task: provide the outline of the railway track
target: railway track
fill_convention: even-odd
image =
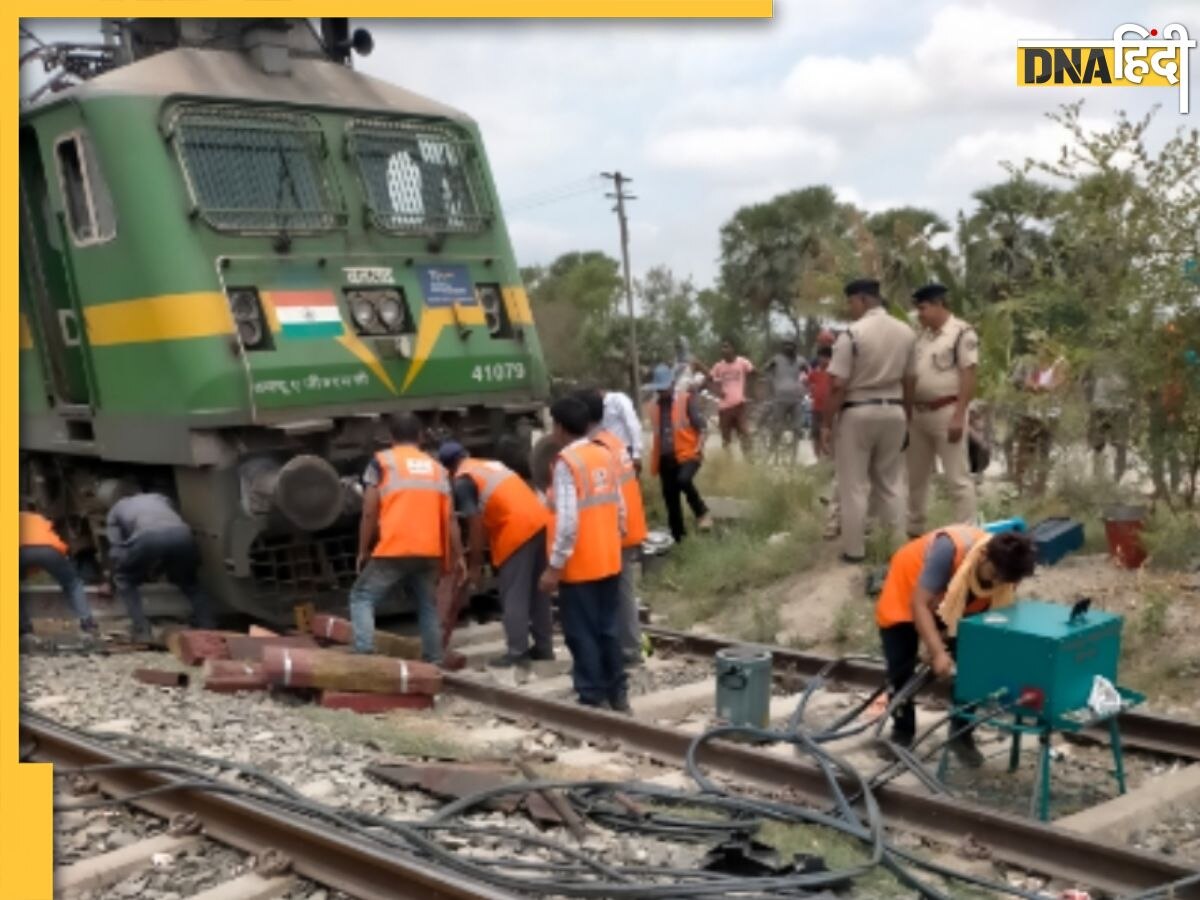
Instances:
[[[130,804],[169,821],[186,814],[198,820],[204,838],[261,858],[285,861],[288,869],[305,879],[365,900],[515,900],[511,893],[465,879],[415,856],[372,845],[316,821],[231,794],[217,793],[160,767],[154,768],[101,742],[86,739],[41,718],[25,716],[20,725],[21,741],[34,746],[34,759],[73,769],[86,767],[102,792],[114,797],[139,796]],[[112,871],[111,860],[96,859],[90,867],[78,863],[69,878],[73,890],[84,890],[103,884],[103,871]],[[261,882],[282,876],[259,876],[206,900],[273,896]],[[140,849],[161,853],[178,849],[190,839],[187,835],[164,834],[150,839],[160,841],[160,846]]]
[[[117,796],[162,786],[166,792],[145,798],[137,805],[167,819],[181,808],[201,812],[206,836],[257,856],[271,849],[288,860],[299,860],[295,874],[357,897],[497,897],[514,895],[458,875],[447,875],[416,854],[399,860],[388,850],[328,829],[323,824],[271,810],[241,809],[260,805],[247,800],[171,785],[169,774],[130,767],[104,774],[104,790]],[[946,846],[956,846],[968,833],[984,844],[997,862],[1125,897],[1198,875],[1196,866],[1180,859],[1120,846],[971,803],[892,783],[874,791],[889,828],[921,835]],[[512,688],[477,674],[446,675],[447,691],[491,714],[590,742],[617,746],[623,753],[677,767],[684,761],[697,733],[695,715],[678,727],[663,723],[680,721],[680,715],[627,717],[588,709],[552,697],[554,683],[570,692],[564,657],[549,676]],[[819,767],[792,753],[714,740],[702,746],[696,760],[704,770],[730,777],[735,784],[762,786],[768,794],[782,790],[818,810],[830,807],[829,785]],[[711,704],[711,656],[732,642],[649,627],[646,631],[670,659],[660,662],[649,694],[634,698],[634,708],[672,690],[699,687]],[[74,739],[34,720],[22,726],[22,738],[35,739],[43,757],[65,766],[112,764],[129,758],[105,746]],[[1146,738],[1138,748],[1194,759],[1195,725],[1142,715]],[[830,659],[775,647],[778,674],[795,673],[802,682],[824,669]],[[879,668],[853,661],[831,675],[834,683],[868,690],[879,683]],[[486,627],[459,645],[479,661],[486,657]],[[1200,885],[1190,882],[1171,895],[1177,898],[1200,898]],[[789,696],[775,696],[771,708],[788,706]],[[411,893],[398,892],[399,882],[416,884]],[[254,819],[265,813],[272,821]]]
[[[876,789],[874,794],[889,825],[953,845],[969,834],[986,843],[994,858],[1021,868],[1104,890],[1119,896],[1133,895],[1200,875],[1196,867],[1170,857],[1132,849],[953,798],[932,795],[892,783]],[[641,753],[667,764],[683,765],[696,736],[684,730],[537,695],[520,688],[501,685],[470,674],[446,674],[445,685],[449,691],[477,703],[499,715],[539,722],[540,726],[592,741],[600,737],[617,742],[624,751]],[[815,763],[737,743],[716,740],[703,744],[695,760],[705,768],[774,789],[790,789],[819,809],[831,803],[826,777]],[[1178,900],[1200,899],[1200,884],[1188,884],[1171,895]],[[844,780],[842,786],[849,794],[855,786]]]
[[[1137,711],[1128,711],[1121,714],[1119,720],[1122,743],[1126,748],[1161,754],[1190,761],[1200,761],[1200,723],[1173,719]],[[710,658],[718,651],[740,643],[723,638],[689,633],[645,624],[642,629],[658,647],[669,648],[677,653]],[[791,673],[806,680],[819,674],[832,662],[833,658],[773,645],[764,645],[772,654],[773,666],[777,674]],[[884,674],[880,665],[861,659],[842,660],[830,675],[830,679],[858,689],[871,690],[882,684]],[[946,683],[936,683],[926,690],[926,695],[949,702],[950,696]],[[1107,731],[1097,729],[1082,732],[1082,736],[1097,743],[1108,744]]]

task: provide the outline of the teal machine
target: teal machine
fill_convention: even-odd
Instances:
[[[954,697],[956,705],[973,708],[968,717],[1012,733],[1009,770],[1016,771],[1023,734],[1038,737],[1040,753],[1032,806],[1043,821],[1050,817],[1050,739],[1053,732],[1077,732],[1095,726],[1107,726],[1114,762],[1114,776],[1120,793],[1126,792],[1118,721],[1119,711],[1099,714],[1088,704],[1098,675],[1116,687],[1122,624],[1121,616],[1090,609],[1090,600],[1082,600],[1073,607],[1031,600],[961,620],[958,627]],[[1117,688],[1122,709],[1138,704],[1145,698],[1133,691]],[[938,775],[944,776],[948,757],[943,752]]]

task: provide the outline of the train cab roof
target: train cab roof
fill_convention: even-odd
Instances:
[[[23,117],[62,103],[117,96],[201,99],[230,103],[265,103],[373,114],[424,116],[470,122],[470,117],[456,109],[335,62],[311,57],[291,56],[286,74],[267,74],[246,52],[185,47],[163,52],[107,72],[89,80],[53,94],[23,110]]]

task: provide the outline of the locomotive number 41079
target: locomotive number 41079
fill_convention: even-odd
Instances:
[[[498,362],[491,364],[474,366],[471,375],[472,380],[482,383],[490,383],[516,381],[523,381],[526,376],[525,364],[521,362]]]

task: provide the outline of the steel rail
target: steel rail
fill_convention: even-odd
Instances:
[[[271,847],[286,856],[297,874],[363,900],[517,900],[515,895],[437,868],[427,861],[402,852],[388,851],[250,799],[186,788],[133,800],[132,804],[165,819],[179,813],[193,813],[201,820],[205,834],[220,842],[257,855]],[[36,754],[57,765],[76,767],[137,762],[134,758],[94,740],[85,739],[48,723],[24,721],[20,723],[21,742],[34,741]],[[183,781],[178,776],[150,770],[125,769],[95,772],[90,775],[106,793],[117,796],[168,786]]]
[[[1122,744],[1126,747],[1200,762],[1200,723],[1178,720],[1141,712],[1127,711],[1118,716]],[[742,643],[721,637],[683,632],[656,626],[642,625],[643,633],[660,646],[676,648],[687,655],[713,656],[719,650]],[[833,658],[773,645],[757,645],[771,651],[775,672],[790,672],[807,679],[815,676],[832,662]],[[862,660],[848,660],[843,662],[830,674],[830,680],[862,689],[874,689],[883,682],[883,668]],[[948,684],[938,681],[922,693],[948,702],[951,698]],[[1108,744],[1108,734],[1106,729],[1087,729],[1080,734],[1095,743]]]
[[[1144,891],[1193,875],[1198,870],[1169,857],[1105,843],[1088,836],[982,807],[964,800],[935,797],[891,784],[875,790],[876,798],[889,824],[955,845],[969,833],[988,846],[994,858],[1023,868],[1122,895]],[[695,736],[687,732],[597,709],[536,696],[467,675],[443,673],[444,688],[464,698],[487,706],[494,713],[532,719],[541,725],[592,740],[602,737],[618,740],[625,750],[639,752],[669,764],[680,764]],[[702,748],[697,761],[706,767],[776,789],[792,789],[817,806],[831,802],[825,776],[815,764],[725,741],[711,741]],[[1176,891],[1175,900],[1200,900],[1199,884]]]

